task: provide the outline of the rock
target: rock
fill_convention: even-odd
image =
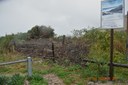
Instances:
[[[29,81],[25,80],[24,85],[29,85]]]
[[[87,85],[95,85],[95,83],[90,81],[90,83],[89,81]]]

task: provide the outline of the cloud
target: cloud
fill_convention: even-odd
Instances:
[[[81,29],[89,26],[92,27],[99,27],[100,25],[100,1],[102,0],[8,0],[2,1],[0,0],[0,31],[1,29],[0,35],[5,35],[6,33],[10,33],[25,32],[35,25],[43,25],[50,26],[54,28],[56,33],[59,34],[70,34],[73,29]]]

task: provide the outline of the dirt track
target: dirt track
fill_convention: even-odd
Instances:
[[[57,77],[56,75],[52,74],[48,74],[43,76],[47,81],[48,79],[48,85],[65,85],[62,80]]]

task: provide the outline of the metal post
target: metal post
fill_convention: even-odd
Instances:
[[[31,77],[32,75],[32,58],[30,57],[26,58],[28,59],[28,67],[27,65],[28,72],[28,76]]]
[[[113,46],[114,34],[114,29],[111,29],[110,42],[110,64],[109,73],[110,81],[114,80],[113,79],[114,70],[113,65],[113,48],[114,50]]]

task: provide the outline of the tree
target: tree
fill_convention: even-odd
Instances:
[[[40,26],[36,25],[37,26],[32,27],[32,29],[28,31],[28,35],[30,39],[34,39],[45,38],[50,38],[54,36],[54,29],[49,26],[50,27],[42,26],[44,25]]]

